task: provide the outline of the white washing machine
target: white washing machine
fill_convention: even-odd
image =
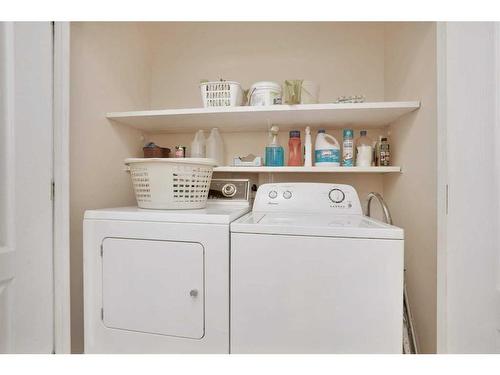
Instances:
[[[230,223],[250,210],[248,180],[212,180],[209,203],[205,209],[195,210],[146,210],[130,207],[86,211],[84,222],[84,295],[85,353],[229,353],[229,267]]]
[[[230,333],[231,353],[402,353],[403,301],[404,234],[402,229],[363,216],[359,198],[353,187],[345,185],[308,183],[280,183],[260,185],[252,211],[231,224],[231,308]]]

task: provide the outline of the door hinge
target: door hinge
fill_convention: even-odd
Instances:
[[[101,310],[101,320],[104,320],[104,311],[102,307]]]
[[[445,200],[445,211],[446,215],[448,215],[449,201],[449,185],[447,184],[446,183]]]
[[[101,243],[100,248],[100,256],[103,257],[103,246]]]
[[[55,197],[55,184],[54,180],[51,180],[51,189],[50,187],[51,191],[50,195],[51,197],[51,201],[54,201]]]

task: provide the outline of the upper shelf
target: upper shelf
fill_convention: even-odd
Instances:
[[[312,127],[339,128],[348,126],[368,128],[383,127],[394,121],[403,115],[412,112],[420,107],[420,101],[407,101],[405,102],[379,102],[316,104],[229,107],[175,109],[122,112],[113,112],[106,115],[108,119],[131,126],[142,131],[154,133],[173,133],[192,132],[199,129],[207,130],[217,126],[221,131],[256,131],[267,130],[270,124],[276,124],[283,130],[308,125]]]

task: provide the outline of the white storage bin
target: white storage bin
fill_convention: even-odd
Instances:
[[[282,104],[282,88],[280,84],[275,82],[267,81],[260,81],[262,82],[257,82],[252,85],[249,92],[249,106],[268,106],[278,104]]]
[[[243,92],[240,83],[232,81],[215,81],[211,82],[205,82],[200,84],[200,89],[204,107],[213,107],[236,106],[241,106],[243,101]]]
[[[200,209],[206,206],[213,169],[216,163],[213,159],[199,158],[130,158],[125,160],[125,164],[129,167],[138,206],[142,208],[153,209]]]

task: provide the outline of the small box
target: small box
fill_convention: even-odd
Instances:
[[[249,155],[244,157],[235,157],[233,160],[233,166],[240,167],[258,167],[263,165],[261,156],[256,156],[252,154]]]

